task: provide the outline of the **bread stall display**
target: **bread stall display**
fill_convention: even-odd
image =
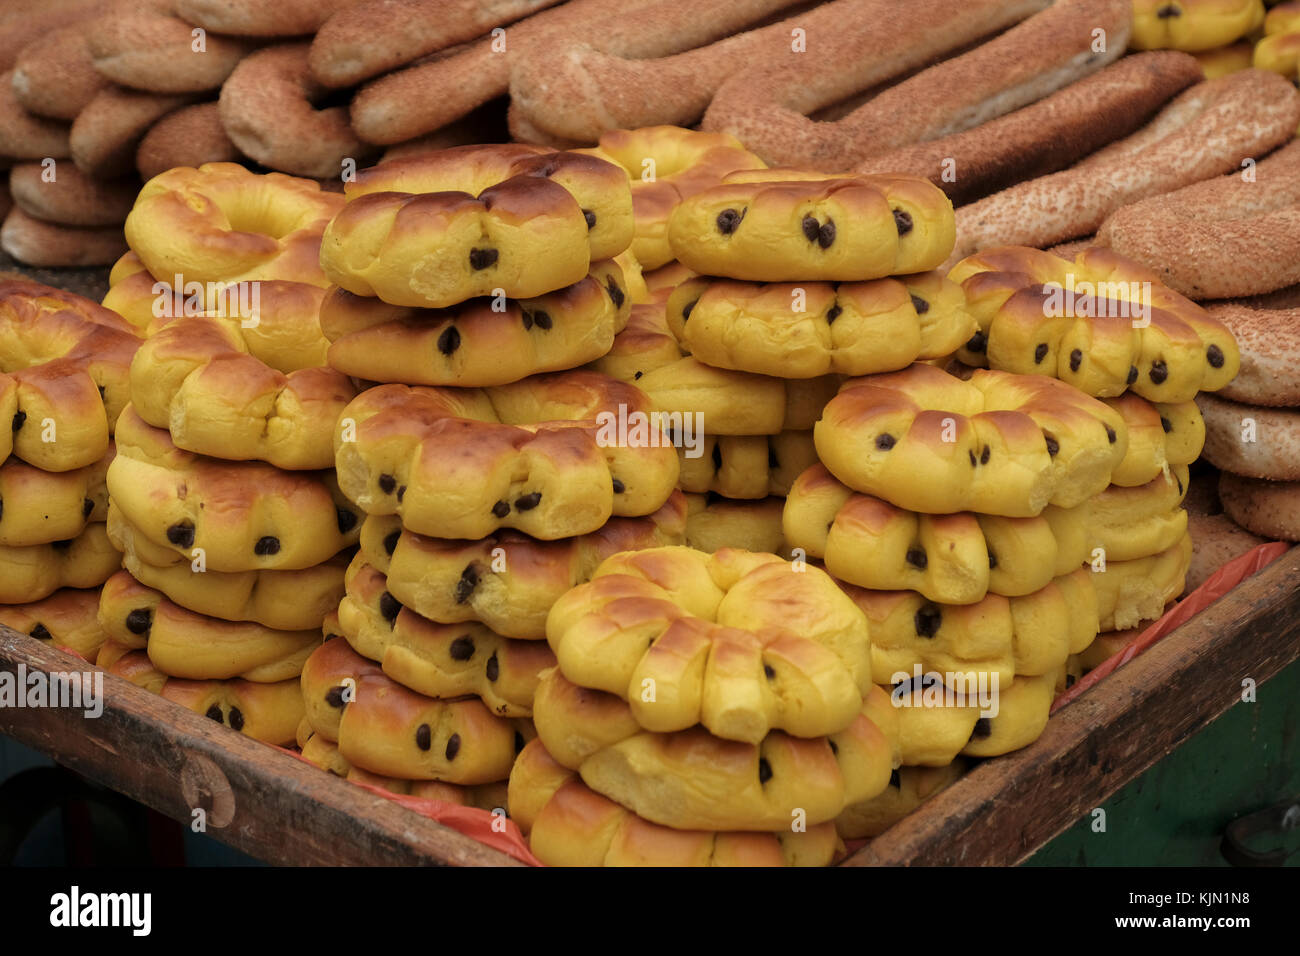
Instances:
[[[275,862],[413,861],[560,866],[810,866],[1021,861],[1174,748],[1185,735],[1233,705],[1237,671],[1263,681],[1295,658],[1300,595],[1286,542],[1300,541],[1300,185],[1299,4],[1246,0],[761,0],[688,6],[680,0],[337,0],[267,4],[230,0],[55,1],[56,21],[0,1],[0,421],[0,664],[48,669],[63,650],[106,678],[106,707],[139,716],[109,725],[87,772],[136,797],[146,775],[122,772],[156,739],[161,780],[190,775],[152,803],[178,819],[204,789],[177,760],[194,741],[235,788],[238,822],[219,836]],[[0,710],[0,730],[57,752],[70,717]],[[1123,746],[1150,724],[1152,747]],[[314,834],[290,848],[287,827]]]

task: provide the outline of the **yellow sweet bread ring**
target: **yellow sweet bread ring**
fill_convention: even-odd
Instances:
[[[1294,0],[1276,4],[1268,12],[1264,21],[1264,31],[1265,35],[1285,34],[1300,31],[1300,7]]]
[[[700,274],[757,282],[855,282],[937,269],[947,259],[955,241],[955,220],[948,196],[926,179],[885,175],[792,182],[733,182],[708,189],[680,203],[669,221],[668,238],[677,260]]]
[[[480,785],[507,779],[513,761],[526,742],[523,731],[528,722],[497,717],[477,698],[448,701],[432,700],[406,688],[384,675],[378,666],[357,654],[344,639],[336,638],[323,643],[304,665],[301,683],[307,718],[316,732],[337,741],[339,753],[351,765],[384,776],[412,780],[437,780],[460,785]]]
[[[1171,49],[1187,51],[1208,50],[1231,43],[1259,28],[1265,21],[1265,9],[1261,0],[1134,0],[1133,29],[1129,45],[1136,50]]]
[[[117,456],[109,468],[107,482],[111,499],[110,520],[115,509],[136,531],[134,546],[141,561],[160,567],[197,560],[201,548],[203,566],[212,571],[298,570],[324,563],[359,539],[360,514],[339,489],[331,472],[288,472],[260,462],[228,462],[202,457],[176,448],[165,430],[149,426],[129,406],[118,423]]]
[[[635,228],[631,251],[647,270],[658,269],[674,259],[667,236],[668,222],[674,209],[685,199],[722,182],[726,175],[737,170],[766,168],[764,162],[729,134],[693,131],[672,126],[655,126],[632,130],[611,130],[602,134],[597,147],[573,151],[600,158],[621,167],[628,176],[632,192]]]
[[[831,375],[861,375],[903,369],[915,361],[949,356],[977,331],[960,287],[935,271],[900,278],[836,284],[822,282],[750,283],[702,278],[688,280],[675,289],[667,304],[667,323],[684,348],[705,365],[794,379]]]
[[[404,606],[388,591],[385,577],[358,555],[348,570],[347,592],[338,609],[339,630],[356,651],[366,657],[380,662],[385,674],[404,686],[437,700],[476,695],[496,714],[507,717],[530,717],[539,673],[556,664],[551,649],[542,642],[511,640],[478,623],[440,624],[427,620]]]
[[[1135,627],[1142,621],[1159,618],[1166,605],[1183,591],[1186,573],[1190,565],[1192,550],[1191,538],[1185,534],[1176,544],[1158,554],[1126,561],[1106,561],[1105,572],[1094,571],[1094,582],[1098,596],[1100,631],[1124,630]]]
[[[97,589],[61,589],[40,600],[29,603],[10,605],[0,605],[0,623],[50,645],[71,650],[87,661],[94,662],[99,649],[107,638],[97,619],[99,596]]]
[[[632,200],[626,174],[618,167],[597,158],[516,145],[462,147],[400,159],[364,170],[344,187],[348,202],[323,233],[320,262],[330,280],[348,291],[403,306],[445,308],[474,297],[500,294],[510,298],[532,298],[582,281],[592,262],[615,257],[629,247],[633,236]]]
[[[508,384],[534,374],[574,368],[607,352],[627,322],[631,307],[631,291],[621,269],[613,259],[592,264],[591,272],[576,284],[535,298],[516,300],[473,299],[441,312],[389,305],[378,299],[360,297],[340,288],[331,289],[320,309],[320,327],[330,341],[329,364],[342,372],[370,381],[414,385],[478,387]]]
[[[652,823],[590,789],[575,772],[556,762],[537,739],[524,748],[511,771],[509,793],[510,816],[529,837],[529,848],[540,861],[550,866],[827,866],[844,851],[833,823],[822,823],[794,833],[791,826],[772,834],[737,832],[683,831]]]
[[[888,788],[876,797],[847,808],[835,821],[838,834],[845,840],[868,838],[878,836],[913,811],[928,799],[958,780],[966,771],[966,761],[959,758],[941,767],[901,767],[894,771]]]
[[[729,547],[758,552],[772,552],[789,558],[789,549],[785,543],[782,519],[785,500],[778,496],[749,500],[727,499],[715,494],[691,494],[686,496],[687,510],[685,544],[693,549],[710,553]]]
[[[632,716],[647,730],[668,733],[702,724],[713,736],[756,744],[774,729],[812,738],[837,731],[853,722],[871,682],[870,643],[865,619],[825,572],[809,567],[797,573],[777,556],[727,549],[708,555],[682,546],[623,553],[603,561],[590,582],[574,588],[554,604],[547,621],[547,638],[566,677],[579,685],[617,695],[628,702]]]
[[[1107,561],[1126,561],[1150,556],[1168,550],[1188,533],[1188,513],[1180,506],[1190,484],[1187,465],[1178,465],[1170,468],[1169,473],[1159,475],[1146,485],[1128,488],[1112,486],[1093,498],[1087,505],[1090,555],[1101,549]]]
[[[785,430],[810,430],[839,387],[840,379],[831,375],[802,379],[758,374],[717,367],[691,355],[670,329],[665,312],[665,296],[661,293],[653,302],[634,306],[626,328],[615,338],[611,350],[588,365],[592,369],[633,384],[646,394],[656,410],[671,415],[699,414],[712,435],[772,435]]]
[[[102,521],[87,525],[74,539],[20,547],[0,546],[0,605],[29,603],[43,599],[62,588],[92,588],[100,585],[121,566],[121,555],[111,544]]]
[[[846,805],[868,799],[884,789],[893,766],[894,743],[875,721],[891,726],[896,718],[887,696],[873,687],[858,717],[843,730],[825,737],[805,739],[774,731],[757,744],[719,739],[700,727],[669,734],[653,733],[640,728],[627,703],[615,695],[580,687],[568,681],[557,667],[542,674],[533,710],[538,736],[557,763],[578,771],[588,787],[652,822],[677,829],[787,830],[799,809],[810,826],[835,818]]]
[[[613,516],[643,516],[657,511],[671,495],[678,478],[677,453],[647,420],[644,439],[629,432],[621,445],[616,422],[637,412],[648,416],[648,400],[636,388],[592,372],[568,372],[531,377],[525,381],[483,390],[431,388],[384,385],[364,392],[344,410],[335,439],[337,473],[341,490],[369,515],[401,515],[404,526],[418,533],[447,538],[481,539],[505,527],[547,540],[594,532]]]
[[[306,659],[321,642],[320,630],[282,631],[249,622],[230,622],[188,611],[172,603],[164,594],[138,583],[127,571],[119,571],[105,582],[100,598],[99,623],[111,640],[124,647],[146,649],[154,666],[169,676],[195,680],[219,680],[237,677],[257,683],[274,683],[298,677]]]
[[[426,619],[451,623],[481,621],[497,633],[524,640],[545,640],[546,617],[555,601],[573,587],[588,580],[602,561],[616,553],[685,543],[686,511],[685,497],[675,492],[660,510],[644,518],[613,518],[590,534],[554,541],[539,541],[513,531],[502,531],[481,540],[448,540],[419,535],[403,528],[398,516],[369,516],[363,523],[359,544],[367,562],[387,578],[388,591],[403,605]]]
[[[14,455],[41,470],[59,472],[88,467],[106,456],[116,418],[129,400],[129,368],[132,356],[141,343],[128,324],[117,315],[84,298],[33,282],[9,279],[0,284],[0,419],[10,427],[0,428],[0,463]]]
[[[157,325],[136,353],[131,368],[131,396],[136,413],[151,426],[168,429],[177,448],[224,459],[265,461],[283,469],[321,469],[333,466],[333,424],[357,390],[344,373],[323,366],[325,346],[318,319],[322,290],[302,283],[264,282],[257,285],[260,307],[257,316],[243,316],[238,308],[218,314],[175,318]],[[231,299],[247,303],[250,299],[231,290]]]
[[[1112,473],[1111,484],[1127,487],[1144,485],[1156,477],[1165,474],[1170,466],[1189,465],[1200,456],[1206,440],[1206,425],[1201,412],[1194,401],[1175,403],[1152,403],[1128,391],[1124,395],[1103,400],[1123,417],[1129,439],[1125,458]]]
[[[979,370],[964,382],[935,367],[919,363],[904,371],[849,380],[826,408],[814,431],[817,453],[830,472],[854,490],[880,497],[907,510],[938,514],[969,510],[991,515],[1034,516],[1049,504],[1072,508],[1106,487],[1128,449],[1122,416],[1104,404],[1054,379]]]
[[[1300,73],[1300,31],[1290,33],[1269,35],[1260,40],[1255,46],[1252,61],[1255,68],[1262,69],[1277,73],[1295,81]]]
[[[1098,621],[1096,594],[1088,568],[1078,568],[1030,594],[1011,598],[991,594],[973,605],[938,604],[913,591],[876,591],[845,584],[843,589],[868,618],[872,636],[873,680],[880,685],[892,684],[900,673],[911,676],[918,664],[922,673],[967,674],[970,681],[994,673],[1002,687],[1019,675],[1055,673],[1071,656],[1084,650],[1096,638]]]
[[[1019,247],[1002,247],[978,253],[956,264],[948,278],[961,284],[980,329],[957,354],[964,363],[1018,373],[1051,375],[1095,397],[1116,396],[1129,389],[1154,402],[1190,401],[1198,391],[1215,391],[1232,381],[1240,365],[1240,353],[1230,330],[1195,303],[1164,285],[1154,272],[1103,247],[1081,251],[1073,262],[1043,251]],[[1133,305],[1150,310],[1148,315],[1135,314]],[[1107,314],[1099,317],[1088,314],[1097,310]]]
[[[818,461],[812,431],[784,431],[770,436],[725,436],[704,435],[699,456],[690,457],[685,448],[679,449],[680,467],[679,485],[683,491],[696,494],[715,493],[731,499],[760,499],[772,495],[786,495],[797,476]]]
[[[110,442],[108,454],[95,463],[73,471],[49,472],[35,468],[16,458],[12,458],[0,465],[0,547],[23,547],[73,539],[81,534],[89,524],[106,521],[108,506],[106,472],[116,450]]]
[[[783,521],[786,542],[806,557],[824,560],[830,574],[843,581],[876,591],[911,590],[942,604],[974,604],[990,593],[1016,597],[1033,593],[1080,566],[1088,558],[1087,505],[1066,509],[1049,506],[1033,517],[1006,517],[966,512],[935,515],[907,511],[875,497],[855,493],[833,477],[825,467],[817,464],[798,477],[787,499]]]

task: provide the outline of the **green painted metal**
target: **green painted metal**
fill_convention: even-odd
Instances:
[[[1102,805],[1105,812],[1105,832],[1094,832],[1094,817],[1090,814],[1034,854],[1024,865],[1053,866],[1227,866],[1218,849],[1224,829],[1233,819],[1300,796],[1300,661],[1296,661],[1256,689],[1256,701],[1239,703],[1121,789]],[[1273,834],[1252,848],[1262,850],[1278,846],[1300,850],[1299,828],[1285,835]],[[1288,866],[1300,866],[1299,851],[1289,859]]]

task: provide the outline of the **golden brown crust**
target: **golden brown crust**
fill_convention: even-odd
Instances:
[[[70,131],[68,153],[81,171],[95,177],[102,178],[129,175],[134,169],[138,144],[150,128],[164,116],[188,104],[192,97],[144,92],[111,85],[98,92],[79,114],[73,123]]]
[[[1300,406],[1300,375],[1295,358],[1300,354],[1300,308],[1256,308],[1248,303],[1224,302],[1207,305],[1207,311],[1230,330],[1236,340],[1241,356],[1241,366],[1235,378],[1217,391],[1222,397],[1247,404],[1274,406]]]
[[[103,523],[93,523],[72,540],[22,547],[0,546],[0,604],[23,604],[41,600],[62,588],[97,588],[120,567],[121,557],[108,538]]]
[[[1196,399],[1205,419],[1206,433],[1204,457],[1221,470],[1242,476],[1280,481],[1300,480],[1300,409],[1251,406],[1203,393]]]
[[[16,205],[5,217],[3,227],[0,231],[0,244],[6,253],[18,261],[30,266],[47,267],[107,266],[117,259],[127,247],[118,227],[82,228],[57,224],[32,217]]]
[[[71,122],[109,80],[95,69],[88,42],[86,24],[76,23],[47,33],[21,51],[14,65],[13,88],[19,103],[27,110],[37,115]]]
[[[103,15],[88,26],[87,35],[95,69],[111,80],[124,86],[153,93],[191,93],[217,89],[251,47],[247,42],[217,34],[204,34],[199,50],[191,24],[173,15],[174,5],[170,0],[119,0],[107,7]]]
[[[81,227],[120,227],[130,210],[139,185],[133,178],[107,181],[90,177],[68,162],[51,168],[37,163],[15,164],[10,171],[10,188],[16,204],[31,217],[63,225]],[[47,178],[52,171],[53,181]]]
[[[140,141],[135,160],[136,167],[142,179],[148,180],[174,167],[198,167],[206,163],[233,162],[239,159],[240,153],[221,124],[218,103],[210,102],[181,108],[163,117],[154,124]]]
[[[101,460],[83,468],[62,472],[49,472],[35,468],[16,458],[11,458],[0,465],[0,546],[19,547],[69,540],[82,533],[89,524],[106,520],[108,507],[106,472],[115,452],[110,442],[109,451]]]
[[[271,4],[256,0],[175,0],[174,4],[177,15],[184,20],[218,33],[242,36],[294,36],[314,33],[335,12],[354,4],[356,0],[278,0]]]
[[[107,637],[97,620],[99,594],[97,590],[62,589],[41,600],[25,604],[0,605],[0,624],[59,648],[66,648],[89,662],[94,662]]]

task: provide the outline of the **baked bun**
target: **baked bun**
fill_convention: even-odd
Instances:
[[[108,539],[104,523],[92,523],[73,539],[22,547],[0,546],[0,604],[25,604],[41,600],[62,588],[94,588],[104,583],[121,565],[121,556]]]
[[[592,533],[554,541],[539,541],[514,531],[501,531],[479,540],[449,540],[419,535],[403,528],[398,516],[369,516],[362,525],[360,544],[365,560],[387,579],[387,589],[400,604],[426,619],[451,623],[480,621],[496,632],[525,640],[545,640],[546,618],[551,606],[569,589],[587,581],[600,563],[615,553],[684,544],[687,525],[685,497],[675,492],[659,510],[643,518],[615,517]]]
[[[172,603],[161,593],[136,582],[127,571],[119,571],[106,581],[100,598],[99,623],[111,640],[125,647],[145,647],[155,667],[169,676],[197,680],[219,680],[237,677],[257,683],[273,683],[298,677],[306,659],[321,642],[320,630],[283,631],[248,622],[233,623],[188,611]]]
[[[1065,665],[1057,670],[1043,675],[1018,677],[1008,686],[1000,687],[997,697],[997,714],[987,717],[981,717],[976,723],[970,739],[961,751],[962,755],[969,757],[987,757],[998,756],[1027,746],[1035,741],[1045,729],[1051,706],[1056,696],[1058,682],[1064,677]]]
[[[590,273],[577,283],[554,292],[523,300],[472,299],[443,311],[392,305],[335,287],[326,296],[320,310],[320,328],[330,342],[329,365],[343,372],[369,381],[415,385],[480,387],[512,383],[534,374],[572,369],[606,353],[627,323],[632,304],[627,281],[615,260],[593,263]]]
[[[356,654],[345,640],[334,638],[321,645],[303,666],[302,689],[308,719],[316,732],[337,741],[340,754],[350,764],[380,775],[412,780],[435,780],[464,785],[484,784],[506,779],[517,752],[523,749],[526,722],[494,716],[478,698],[447,701],[432,700],[406,688],[385,676],[377,665]]]
[[[1300,378],[1293,358],[1300,353],[1300,307],[1284,308],[1256,308],[1244,303],[1225,302],[1207,305],[1208,312],[1231,331],[1239,347],[1242,361],[1237,376],[1218,391],[1219,396],[1233,401],[1254,405],[1300,407]]]
[[[1154,402],[1190,401],[1197,392],[1221,389],[1237,374],[1241,359],[1232,333],[1201,307],[1161,283],[1157,273],[1106,248],[1093,247],[1080,252],[1073,262],[1045,252],[1022,247],[1006,246],[980,252],[957,263],[948,278],[961,283],[980,329],[957,355],[964,363],[1025,374],[1043,374],[1058,378],[1093,396],[1116,396],[1128,388]]]
[[[97,619],[99,592],[95,589],[61,589],[40,600],[24,604],[0,605],[0,624],[53,646],[69,650],[89,662],[94,662],[106,636]]]
[[[884,689],[896,718],[899,761],[906,766],[943,767],[952,764],[970,740],[981,718],[981,709],[979,705],[943,683],[941,674],[927,673],[917,677],[912,676]],[[979,690],[967,685],[966,690],[975,696]]]
[[[348,291],[406,307],[445,308],[478,296],[535,297],[581,282],[592,262],[615,257],[630,246],[633,229],[631,195],[626,173],[604,160],[516,144],[462,147],[400,159],[361,171],[345,188],[348,203],[327,228],[321,248],[321,264],[330,280]]]
[[[617,696],[571,684],[557,668],[543,673],[535,701],[534,718],[539,737],[557,762],[580,773],[587,786],[650,821],[676,829],[782,830],[789,827],[800,809],[809,827],[835,818],[846,805],[870,798],[885,788],[892,768],[894,744],[874,720],[894,721],[894,710],[885,694],[872,687],[860,714],[844,729],[827,737],[804,739],[774,731],[756,744],[719,739],[700,727],[673,733],[651,733],[640,728],[628,704]]]
[[[276,279],[305,282],[323,287],[329,285],[319,265],[321,235],[327,222],[344,205],[340,195],[322,191],[317,183],[272,172],[261,176],[233,163],[207,163],[197,168],[182,167],[169,170],[145,183],[125,224],[125,236],[150,273],[167,281],[180,274],[185,282],[229,282]]]
[[[174,15],[173,0],[118,0],[106,7],[104,14],[87,27],[87,36],[95,69],[115,83],[149,92],[168,93],[199,92],[218,88],[252,46],[245,41],[217,34],[203,34],[202,50],[196,50],[192,25]]]
[[[775,496],[754,500],[728,499],[716,494],[691,494],[686,496],[687,510],[685,545],[698,551],[713,553],[724,548],[737,548],[749,551],[776,553],[789,558],[789,549],[785,543],[782,521],[785,499]]]
[[[71,122],[100,90],[109,84],[109,79],[96,70],[89,48],[87,24],[83,21],[52,30],[28,44],[19,53],[14,63],[12,78],[13,95],[24,109],[39,116]]]
[[[1300,482],[1259,480],[1223,472],[1219,483],[1219,496],[1226,514],[1239,525],[1258,535],[1273,539],[1300,541]]]
[[[732,499],[760,499],[772,495],[786,495],[798,475],[818,461],[812,431],[784,431],[770,436],[696,436],[702,440],[698,449],[679,448],[680,468],[679,485],[683,491],[696,494],[713,493]]]
[[[672,214],[667,235],[676,259],[700,274],[757,282],[854,282],[932,270],[943,264],[956,240],[952,205],[942,191],[924,179],[904,176],[861,176],[792,182],[778,181],[785,171],[777,170],[756,174],[772,181],[729,182],[703,191],[682,202]]]
[[[928,799],[957,781],[966,771],[966,761],[959,758],[941,767],[901,767],[895,770],[885,791],[873,798],[847,808],[835,821],[837,831],[841,838],[848,840],[875,837],[884,832],[916,809]]]
[[[648,396],[655,410],[670,415],[700,414],[713,435],[773,435],[784,430],[810,430],[839,387],[840,379],[832,375],[803,379],[787,379],[715,367],[690,354],[670,328],[665,313],[666,294],[660,293],[653,301],[633,306],[627,326],[616,336],[611,349],[590,364],[589,368],[633,384]]]
[[[0,248],[16,261],[28,266],[48,268],[106,266],[120,256],[126,247],[117,227],[84,228],[48,222],[32,216],[16,205],[7,211],[0,229]]]
[[[1126,452],[1127,438],[1122,417],[1111,408],[1065,384],[1046,377],[979,370],[964,382],[931,365],[916,364],[900,372],[849,380],[827,406],[814,431],[818,455],[829,471],[854,490],[878,496],[907,510],[938,514],[967,510],[1016,517],[1035,516],[1048,504],[1075,507],[1107,486]]]
[[[120,412],[129,399],[128,367],[140,341],[119,316],[87,299],[33,282],[9,279],[0,286],[0,370],[0,420],[12,421],[12,428],[0,437],[0,462],[13,454],[39,469],[58,472],[84,468],[102,460],[109,450],[110,436]]]
[[[1209,394],[1198,396],[1197,403],[1204,415],[1206,431],[1204,457],[1221,470],[1246,477],[1288,481],[1300,479],[1300,409],[1257,407],[1241,404]]]
[[[333,425],[357,390],[344,373],[323,366],[325,346],[317,316],[323,291],[305,283],[270,281],[238,284],[225,290],[210,314],[158,320],[132,362],[131,384],[132,402],[137,414],[152,426],[169,429],[177,448],[225,459],[266,461],[283,469],[325,469],[333,464]]]
[[[552,866],[730,866],[826,866],[844,852],[833,823],[823,823],[795,833],[790,826],[771,834],[739,832],[682,831],[652,823],[590,789],[575,772],[556,763],[539,740],[532,741],[522,750],[510,774],[509,801],[510,815],[528,835],[530,850],[542,863]]]
[[[1143,486],[1127,488],[1113,485],[1092,499],[1087,505],[1090,554],[1095,555],[1097,549],[1101,549],[1107,561],[1125,561],[1153,555],[1166,550],[1187,534],[1188,516],[1181,504],[1189,485],[1188,466],[1176,465]]]
[[[57,224],[80,227],[120,227],[133,205],[138,186],[134,179],[104,180],[93,178],[80,171],[75,165],[65,163],[61,167],[49,167],[35,162],[14,165],[9,174],[10,191],[17,206],[31,217]],[[51,168],[55,171],[53,181],[46,178]]]
[[[1097,589],[1100,631],[1123,630],[1137,626],[1140,621],[1158,619],[1167,603],[1182,593],[1193,550],[1190,537],[1184,535],[1175,545],[1155,555],[1126,561],[1106,561],[1105,570],[1094,573],[1093,580]]]
[[[1204,419],[1195,402],[1165,403],[1151,403],[1130,391],[1103,401],[1123,417],[1128,436],[1128,445],[1124,459],[1112,473],[1111,484],[1127,487],[1144,485],[1158,476],[1166,474],[1170,466],[1189,465],[1198,459],[1205,444],[1206,428]]]
[[[1188,51],[1209,50],[1229,44],[1257,30],[1265,21],[1265,9],[1261,0],[1183,0],[1173,3],[1162,0],[1133,0],[1133,30],[1130,40],[1131,47],[1138,50],[1169,49]]]
[[[149,426],[129,406],[120,419],[117,437],[118,454],[108,471],[108,486],[114,508],[136,530],[135,547],[141,560],[159,567],[202,561],[207,570],[230,572],[303,569],[326,562],[343,549],[357,543],[360,519],[354,505],[341,494],[331,472],[287,472],[259,462],[224,462],[176,449],[167,431]]]
[[[45,472],[12,457],[0,466],[0,546],[23,547],[73,539],[81,534],[89,524],[106,521],[108,506],[106,473],[115,451],[110,443],[108,455],[92,465],[66,472]]]
[[[797,379],[829,375],[861,375],[903,369],[915,361],[945,357],[956,351],[977,330],[960,287],[936,271],[906,277],[840,284],[821,282],[791,283],[753,283],[697,278],[676,287],[667,304],[667,324],[684,348],[700,362],[715,367]]]
[[[654,126],[634,130],[616,129],[601,134],[597,147],[574,151],[595,156],[619,166],[627,173],[631,185],[635,223],[635,236],[630,249],[646,269],[658,269],[675,259],[667,235],[669,218],[682,201],[721,182],[727,174],[743,169],[764,169],[766,164],[729,134],[700,132],[673,126]]]
[[[347,572],[347,592],[338,609],[339,630],[357,652],[380,663],[386,675],[404,686],[437,700],[476,695],[496,714],[507,717],[530,717],[539,672],[555,665],[555,657],[543,642],[511,640],[478,623],[437,624],[402,606],[388,590],[385,577],[358,555]]]
[[[1009,598],[991,593],[973,605],[936,604],[915,591],[877,591],[844,584],[843,589],[866,616],[871,629],[873,681],[882,686],[910,678],[919,665],[922,673],[965,674],[969,687],[994,675],[1002,686],[1018,676],[1055,673],[1071,655],[1079,653],[1093,641],[1098,631],[1097,600],[1090,569],[1080,567],[1027,595]]]
[[[480,390],[381,386],[362,393],[344,411],[334,440],[338,481],[345,494],[370,515],[400,514],[407,529],[437,537],[479,539],[507,527],[547,540],[594,532],[613,516],[639,516],[653,513],[669,499],[678,476],[677,454],[651,422],[643,438],[630,430],[623,445],[616,434],[619,415],[648,414],[646,397],[635,388],[594,373],[578,371],[531,377],[522,382]]]
[[[242,155],[229,137],[221,123],[216,102],[206,102],[180,108],[158,120],[140,140],[135,157],[135,165],[141,179],[147,181],[175,167],[199,167],[207,163],[237,162]]]
[[[556,602],[547,619],[547,638],[567,679],[582,686],[614,694],[626,701],[639,726],[654,732],[682,731],[701,723],[715,737],[757,744],[773,729],[808,738],[836,732],[854,721],[871,681],[870,644],[865,619],[828,576],[817,568],[796,569],[776,556],[725,548],[712,556],[681,546],[614,555],[600,565],[591,582],[576,587]]]
[[[1225,514],[1209,515],[1193,513],[1188,515],[1188,533],[1193,543],[1193,555],[1186,577],[1184,594],[1191,593],[1228,562],[1262,544],[1266,543],[1266,539],[1241,528]]]
[[[990,593],[1013,596],[1029,595],[1078,567],[1088,558],[1088,506],[1067,509],[1049,506],[1033,517],[1006,517],[966,512],[932,515],[904,510],[878,498],[856,493],[835,479],[824,466],[814,465],[798,477],[787,500],[783,520],[786,542],[806,557],[824,560],[828,571],[842,581],[879,591],[914,590],[929,600],[946,604],[974,604]]]

